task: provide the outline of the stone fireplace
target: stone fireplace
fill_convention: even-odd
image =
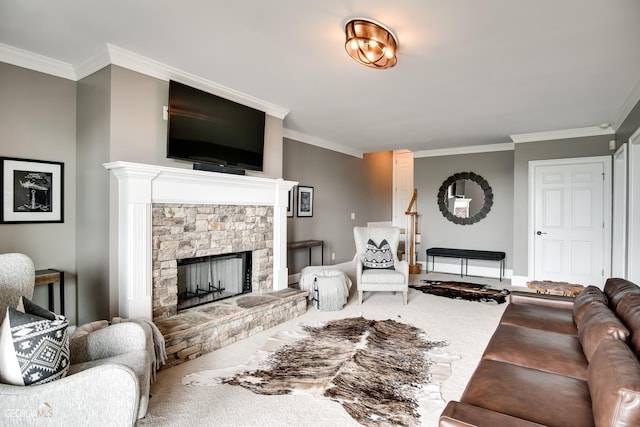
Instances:
[[[153,288],[152,297],[153,319],[165,318],[176,314],[180,305],[186,300],[184,291],[195,294],[189,296],[190,306],[194,306],[242,293],[242,283],[239,291],[217,291],[219,273],[213,274],[211,258],[201,267],[186,267],[196,258],[213,257],[218,259],[222,256],[250,252],[251,275],[248,289],[261,294],[273,289],[273,206],[240,205],[172,204],[159,203],[152,206],[152,268]],[[186,285],[188,280],[194,282],[191,286]],[[182,272],[183,283],[178,282]],[[231,288],[237,285],[224,283]]]
[[[286,265],[286,216],[288,192],[297,183],[285,180],[233,175],[126,162],[112,162],[104,165],[118,179],[118,233],[117,243],[119,311],[121,317],[154,319],[171,316],[177,312],[177,259],[239,251],[252,250],[252,281],[253,293],[283,290],[288,287],[288,271]],[[172,236],[173,231],[180,237]]]

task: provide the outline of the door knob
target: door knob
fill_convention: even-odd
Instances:
[[[544,234],[548,234],[545,232],[537,231],[536,233],[538,236]]]

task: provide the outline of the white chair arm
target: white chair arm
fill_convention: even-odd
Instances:
[[[89,425],[94,426],[132,426],[136,422],[139,402],[139,388],[136,374],[129,368],[123,365],[111,364],[103,364],[58,380],[40,385],[26,386],[17,386],[0,384],[0,420],[2,425],[40,426],[44,425],[55,426]]]

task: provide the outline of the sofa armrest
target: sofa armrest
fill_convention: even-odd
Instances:
[[[114,364],[105,364],[42,385],[18,386],[0,384],[0,425],[41,426],[45,424],[55,426],[87,425],[96,426],[111,426],[115,425],[132,426],[136,422],[139,402],[139,388],[136,374],[126,366]]]
[[[467,427],[472,426],[485,427],[542,427],[542,425],[508,415],[475,406],[454,401],[450,401],[445,408],[440,416],[439,423],[439,427]]]
[[[510,295],[510,303],[515,304],[519,303],[564,309],[572,309],[575,301],[575,297],[557,295],[541,294],[523,291],[512,291]]]
[[[75,364],[119,355],[138,350],[145,350],[147,342],[146,334],[144,329],[141,325],[134,322],[123,322],[125,323],[114,324],[109,326],[78,337],[72,336],[70,339],[70,363]]]

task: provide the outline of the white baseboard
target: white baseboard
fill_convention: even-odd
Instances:
[[[511,279],[511,286],[527,287],[526,286],[527,282],[531,281],[529,280],[528,276],[512,276]]]

